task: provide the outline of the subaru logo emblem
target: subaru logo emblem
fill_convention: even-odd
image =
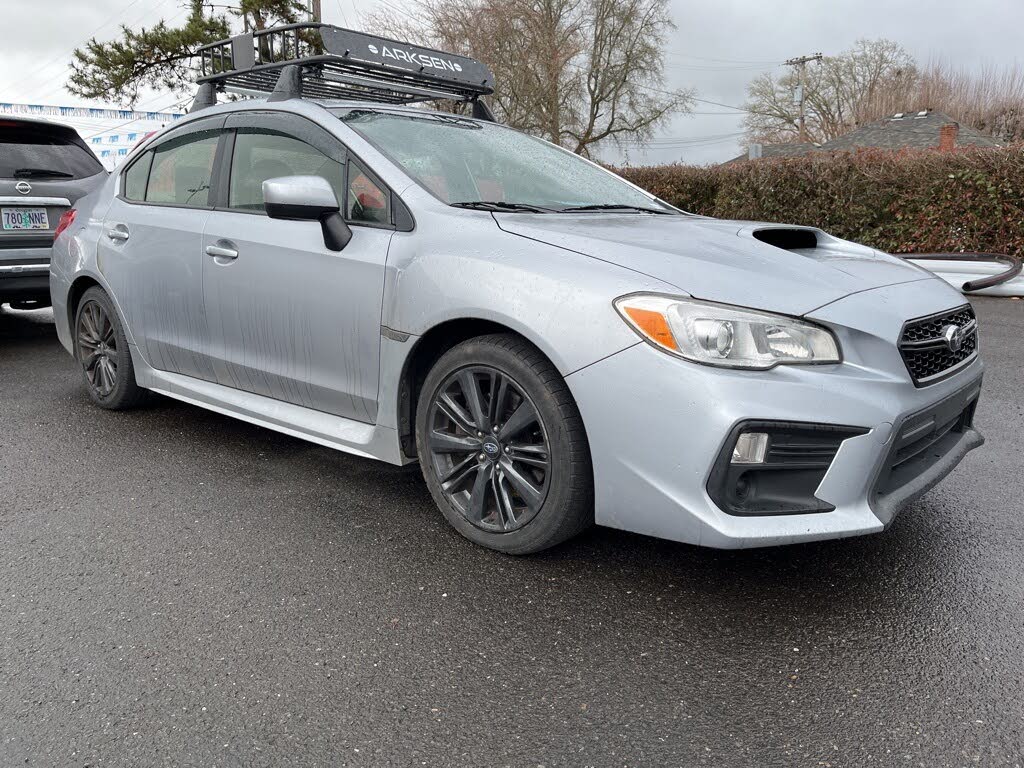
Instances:
[[[19,181],[15,186],[15,190],[24,195],[29,194],[32,190],[32,186],[26,181]]]
[[[500,449],[498,445],[494,442],[488,441],[483,444],[483,449],[488,455],[493,457],[499,453]]]
[[[963,343],[963,339],[962,328],[956,325],[951,324],[946,326],[941,333],[951,353],[956,353],[960,351]]]

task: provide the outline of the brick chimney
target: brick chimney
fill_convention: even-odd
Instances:
[[[939,132],[939,143],[938,147],[940,151],[952,151],[956,146],[959,129],[959,125],[955,122],[941,126]]]

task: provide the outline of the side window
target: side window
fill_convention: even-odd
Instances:
[[[139,158],[126,170],[122,179],[122,196],[126,199],[132,201],[141,201],[145,200],[146,186],[154,153],[150,151]]]
[[[389,224],[391,220],[390,205],[390,197],[387,191],[374,182],[357,162],[349,161],[348,186],[346,200],[345,218],[350,221],[383,224]]]
[[[236,135],[230,175],[228,202],[229,208],[245,210],[262,211],[264,207],[262,185],[267,179],[296,175],[310,175],[323,177],[331,184],[339,201],[343,200],[343,166],[307,143],[285,135],[256,129],[239,129]]]
[[[168,141],[155,148],[145,198],[147,202],[196,207],[208,207],[211,181],[219,131],[204,131]]]

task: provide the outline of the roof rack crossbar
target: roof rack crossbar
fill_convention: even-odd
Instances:
[[[473,103],[473,114],[483,119],[494,118],[479,98],[493,92],[493,75],[485,65],[471,58],[426,48],[325,24],[308,23],[287,25],[245,34],[206,45],[199,49],[201,95],[211,90],[266,94],[274,101],[290,98],[355,99],[393,104],[405,104],[436,99]],[[197,97],[193,109],[210,105],[209,96]]]

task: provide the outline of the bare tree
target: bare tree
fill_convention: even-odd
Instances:
[[[805,97],[808,117],[808,132],[813,142],[822,143],[862,125],[896,113],[933,109],[949,114],[965,125],[1008,141],[1024,139],[1024,72],[1018,64],[1002,70],[987,67],[976,73],[951,68],[941,62],[933,62],[921,68],[901,46],[889,40],[862,41],[850,50],[810,67]],[[762,75],[748,85],[747,140],[766,143],[796,141],[798,108],[795,98],[796,73],[788,72],[780,77]]]
[[[808,67],[805,94],[808,135],[813,142],[822,143],[843,134],[869,119],[865,106],[877,99],[877,94],[904,90],[918,79],[918,73],[913,58],[900,46],[891,40],[859,40],[850,50],[837,56],[825,57],[819,64]],[[797,74],[791,71],[777,78],[767,73],[749,83],[746,108],[750,111],[745,121],[749,140],[770,143],[797,140],[798,105],[796,98]]]
[[[1024,71],[1018,63],[1003,69],[987,66],[975,73],[962,69],[954,69],[938,60],[923,68],[915,81],[904,89],[882,90],[863,106],[865,121],[875,120],[899,111],[913,111],[933,109],[949,114],[965,125],[1008,142],[1024,139]]]
[[[602,142],[643,141],[672,114],[691,109],[692,92],[663,88],[663,48],[667,34],[673,27],[666,0],[424,0],[405,6],[386,5],[370,21],[369,28],[394,36],[470,55],[487,63],[495,74],[495,93],[490,101],[500,120],[587,156]]]

